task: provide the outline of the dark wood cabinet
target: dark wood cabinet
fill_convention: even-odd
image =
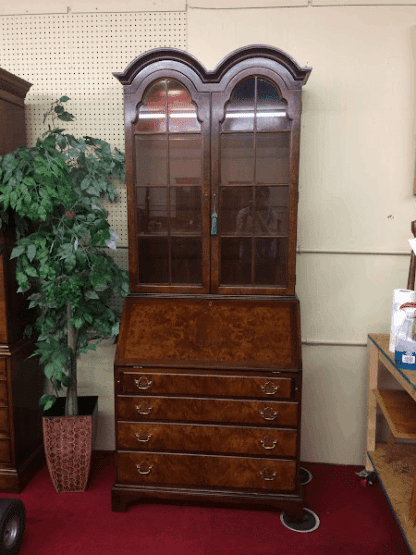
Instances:
[[[41,465],[44,459],[41,420],[41,412],[38,401],[43,389],[43,375],[35,358],[29,358],[33,351],[33,343],[23,337],[25,305],[23,296],[17,293],[14,262],[9,260],[14,240],[12,225],[0,231],[0,492],[20,492],[33,474]],[[25,109],[24,100],[31,84],[20,78],[0,68],[0,155],[2,156],[26,143]]]
[[[115,377],[118,478],[113,488],[113,510],[125,510],[128,503],[149,498],[225,501],[244,504],[257,503],[287,511],[299,518],[303,508],[298,476],[301,385],[300,304],[295,294],[295,278],[301,90],[311,70],[300,68],[293,59],[278,49],[253,45],[230,54],[212,73],[186,52],[166,48],[151,51],[135,59],[123,73],[115,74],[124,88],[129,242],[130,293],[125,302],[115,362]]]

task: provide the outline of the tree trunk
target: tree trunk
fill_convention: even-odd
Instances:
[[[70,385],[67,390],[67,394],[65,408],[65,416],[77,416],[78,414],[77,376],[77,366],[76,349],[77,331],[73,325],[69,324],[69,322],[72,317],[72,307],[68,302],[67,309],[68,331],[68,346],[72,352],[70,358],[70,366],[68,370],[68,374],[71,381]]]

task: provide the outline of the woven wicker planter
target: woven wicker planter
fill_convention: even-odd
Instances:
[[[80,416],[62,416],[65,399],[61,398],[56,402],[53,408],[42,417],[45,454],[48,468],[56,492],[81,492],[86,490],[90,471],[93,442],[95,436],[98,413],[98,396],[78,397],[79,410]]]

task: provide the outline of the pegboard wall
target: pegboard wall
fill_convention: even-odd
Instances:
[[[186,50],[186,12],[101,13],[78,14],[70,13],[60,15],[41,15],[7,16],[0,17],[0,67],[34,84],[26,97],[28,143],[32,146],[45,130],[43,116],[50,104],[62,95],[71,97],[66,107],[76,118],[74,122],[62,124],[68,132],[75,136],[87,135],[103,139],[124,152],[124,119],[122,87],[112,74],[123,70],[138,55],[148,50],[164,46]],[[117,202],[106,204],[112,229],[117,232],[120,238],[115,256],[120,264],[127,268],[127,218],[125,186],[120,182],[117,187]]]

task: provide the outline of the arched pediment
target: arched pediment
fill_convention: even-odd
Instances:
[[[203,82],[207,81],[207,76],[209,73],[197,59],[188,53],[178,49],[165,47],[148,51],[135,58],[127,67],[123,72],[116,72],[112,74],[120,81],[122,85],[129,85],[133,82],[134,78],[148,66],[153,63],[170,61],[184,64],[194,70],[195,73],[200,77]]]
[[[221,80],[224,74],[228,72],[232,67],[243,61],[248,59],[259,58],[268,59],[278,64],[287,70],[293,81],[301,86],[305,85],[312,68],[301,68],[294,59],[283,51],[274,47],[263,45],[252,45],[238,49],[226,56],[210,74],[213,81],[217,82]]]
[[[286,70],[296,88],[303,86],[306,82],[312,69],[300,67],[293,58],[278,48],[262,45],[252,45],[240,48],[228,55],[219,63],[215,69],[211,71],[206,69],[194,56],[184,51],[173,48],[160,48],[148,51],[134,59],[123,72],[117,72],[112,74],[124,85],[130,85],[138,74],[150,64],[161,61],[165,62],[169,61],[183,64],[192,69],[204,83],[216,83],[220,82],[223,76],[234,66],[246,60],[256,58],[260,58],[273,61]]]

